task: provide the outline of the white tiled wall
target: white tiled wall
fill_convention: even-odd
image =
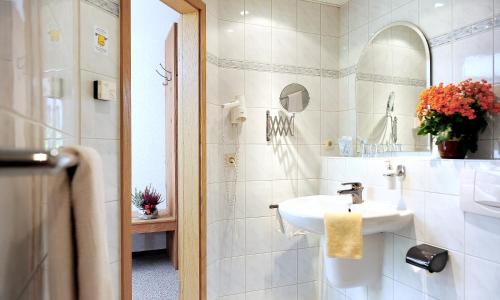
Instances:
[[[333,154],[335,150],[327,150],[321,145],[325,139],[336,140],[338,46],[338,8],[309,1],[285,0],[238,0],[208,1],[207,32],[207,48],[210,58],[207,66],[208,190],[208,299],[298,299],[310,299],[308,293],[317,285],[316,266],[307,262],[316,258],[319,250],[316,238],[307,237],[290,240],[276,231],[273,213],[268,206],[291,197],[318,193],[321,166],[320,153]],[[308,89],[311,100],[306,110],[296,115],[296,134],[292,137],[277,137],[266,143],[265,120],[266,109],[274,115],[280,113],[278,98],[281,91],[286,85],[295,82],[302,84]],[[221,104],[232,100],[237,95],[245,95],[248,117],[238,136],[228,123],[227,112],[222,110]],[[237,184],[234,183],[234,171],[224,167],[224,153],[234,151],[237,140],[240,151]],[[225,199],[226,189],[236,190],[237,196],[234,204]],[[332,75],[321,74],[328,70]]]
[[[118,194],[119,150],[119,101],[102,102],[93,100],[91,81],[97,79],[118,80],[118,17],[84,1],[58,0],[54,1],[0,1],[0,8],[0,106],[0,148],[49,149],[74,144],[86,145],[97,149],[103,158],[106,193],[106,209],[110,264],[113,271],[115,297],[119,298],[120,227]],[[45,179],[40,177],[5,177],[0,180],[2,195],[0,200],[1,222],[0,238],[2,246],[0,252],[0,268],[3,280],[0,287],[0,299],[49,299],[46,286],[46,267],[44,258],[47,253],[45,240],[47,191]],[[93,49],[94,25],[106,28],[110,34],[108,56],[98,55]],[[42,90],[42,79],[50,76],[63,79],[63,95],[60,99],[43,97]]]
[[[431,42],[432,84],[456,82],[469,78],[477,79],[485,79],[495,84],[500,84],[499,78],[500,70],[497,66],[497,54],[499,50],[500,32],[494,25],[493,17],[500,11],[499,1],[489,0],[472,1],[462,0],[350,0],[340,8],[340,32],[339,65],[342,70],[357,64],[362,50],[377,31],[392,22],[399,21],[407,21],[417,25]],[[490,122],[490,128],[480,138],[478,153],[470,155],[474,158],[498,158],[500,141],[498,137],[498,117]],[[355,89],[355,73],[339,79],[339,93],[340,119],[344,119],[353,114]],[[339,122],[339,135],[352,135],[357,131],[353,123]],[[471,29],[465,27],[476,24],[475,28],[483,28],[474,34],[467,34]],[[441,40],[450,40],[442,44]],[[495,86],[495,90],[499,90],[499,86]]]
[[[414,221],[397,233],[385,233],[385,249],[383,274],[378,282],[371,286],[348,289],[334,289],[337,295],[334,299],[490,299],[496,299],[500,291],[497,284],[488,284],[489,280],[498,274],[500,259],[495,247],[500,239],[500,223],[497,219],[463,212],[459,206],[459,174],[463,168],[484,168],[499,167],[498,162],[491,160],[447,160],[424,158],[405,158],[392,159],[393,164],[404,164],[407,169],[407,175],[402,185],[402,190],[388,190],[387,179],[381,176],[385,169],[384,159],[342,158],[323,158],[324,177],[321,184],[321,194],[334,194],[339,187],[340,183],[353,180],[362,182],[365,187],[364,195],[365,201],[375,201],[397,203],[401,197],[403,205],[414,213]],[[444,271],[440,273],[430,274],[416,269],[405,263],[406,252],[411,247],[420,243],[428,243],[449,250],[450,259]]]

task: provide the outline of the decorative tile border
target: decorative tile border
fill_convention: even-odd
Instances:
[[[97,7],[116,16],[117,18],[119,15],[119,9],[120,11],[119,3],[118,1],[108,0],[82,0],[85,2],[92,5]]]
[[[213,54],[207,52],[207,62],[222,68],[259,71],[265,72],[269,72],[291,74],[314,76],[319,76],[333,78],[339,78],[339,71],[330,69],[311,68],[305,67],[301,67],[289,65],[284,65],[241,60],[235,60],[231,59],[219,58]]]
[[[470,25],[459,28],[450,32],[430,39],[429,42],[431,48],[452,42],[458,40],[469,37],[473,35],[481,33],[491,29],[495,27],[500,27],[500,15],[495,16],[495,17],[483,20]]]
[[[389,83],[401,85],[420,87],[426,87],[426,81],[420,79],[400,77],[377,74],[363,73],[356,73],[356,80],[367,81],[382,83]]]

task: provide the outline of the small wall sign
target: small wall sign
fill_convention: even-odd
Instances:
[[[94,48],[96,52],[107,55],[108,51],[108,43],[109,35],[108,31],[104,29],[97,26],[96,25],[94,32],[94,42],[95,46]]]

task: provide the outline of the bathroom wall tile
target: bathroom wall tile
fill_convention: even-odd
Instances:
[[[273,252],[278,251],[285,251],[297,249],[300,237],[298,236],[294,236],[290,237],[280,231],[280,226],[278,221],[274,219],[273,223],[272,234],[272,250]]]
[[[220,227],[221,239],[221,258],[227,258],[245,255],[245,236],[246,232],[244,219],[238,219],[234,220],[225,220],[221,221]]]
[[[331,141],[335,144],[338,139],[338,113],[334,112],[322,112],[321,115],[321,141],[323,145],[324,146],[327,141]],[[332,149],[327,149],[330,150]]]
[[[372,285],[368,286],[368,299],[371,300],[390,300],[394,299],[394,295],[393,291],[394,287],[394,281],[390,278],[385,276],[381,276],[380,280]]]
[[[419,1],[415,0],[412,1],[407,3],[393,10],[391,14],[391,18],[392,22],[401,21],[407,21],[418,25],[419,23]]]
[[[369,28],[369,38],[371,38],[379,31],[390,24],[391,22],[391,14],[386,14],[372,21],[368,24]],[[373,0],[377,2],[379,1]]]
[[[272,62],[276,64],[293,65],[297,62],[297,33],[294,31],[272,28]]]
[[[342,36],[349,32],[349,2],[347,2],[341,6],[339,10],[339,19],[340,35]]]
[[[272,233],[271,231],[274,218],[270,217],[264,217],[260,218],[246,218],[246,251],[247,255],[250,254],[266,253],[271,251],[272,241]]]
[[[272,179],[272,169],[268,168],[273,164],[272,158],[273,156],[272,151],[272,147],[267,145],[246,145],[246,180],[268,180]]]
[[[346,297],[347,299],[358,300],[367,300],[367,296],[368,296],[367,292],[367,288],[364,286],[361,287],[347,288],[346,289]]]
[[[241,22],[243,22],[245,16],[244,11],[244,0],[218,0],[218,18],[222,20]]]
[[[273,289],[264,289],[266,290],[261,290],[249,292],[246,293],[246,299],[249,300],[271,299],[273,299],[272,290]]]
[[[245,36],[244,24],[236,22],[225,21],[219,20],[219,58],[242,60],[245,58],[244,44]]]
[[[323,36],[321,38],[321,68],[328,69],[332,69],[337,70],[339,67],[339,55],[338,57],[339,40],[337,37]]]
[[[266,120],[265,122],[266,108],[247,108],[247,118],[246,122],[244,126],[249,129],[245,134],[246,138],[246,143],[251,144],[266,144]]]
[[[349,32],[367,23],[369,15],[368,14],[369,0],[351,0],[348,2],[349,10],[348,9],[349,17]]]
[[[246,217],[258,217],[269,216],[273,213],[269,208],[269,206],[272,202],[272,181],[247,181],[246,184]]]
[[[396,281],[394,281],[394,299],[416,300],[423,300],[432,299],[427,296],[423,293],[419,291]]]
[[[454,29],[460,28],[484,19],[493,17],[493,0],[481,0],[475,1],[473,6],[469,1],[465,0],[454,0],[453,9]]]
[[[435,245],[448,248],[459,251],[464,251],[464,214],[459,205],[459,198],[456,196],[431,193],[426,193],[425,202],[425,222],[426,226],[425,235],[425,241]]]
[[[296,299],[297,297],[297,287],[294,285],[289,285],[291,286],[287,286],[275,288],[272,289],[272,298],[270,299],[277,300],[285,300]]]
[[[368,25],[364,25],[359,27],[355,30],[349,33],[349,65],[353,65],[357,64],[360,57],[365,47],[368,42]]]
[[[277,144],[273,146],[273,154],[272,165],[268,166],[272,168],[273,179],[277,180],[292,179],[297,179],[298,173],[298,162],[297,160],[298,154],[296,145],[288,144]]]
[[[245,98],[247,107],[256,107],[269,108],[271,105],[272,79],[272,73],[268,72],[253,71],[247,70],[245,73]]]
[[[217,18],[218,16],[218,0],[204,0],[204,1],[206,5],[207,10],[207,14],[211,14],[213,16]]]
[[[118,140],[90,139],[81,139],[81,145],[90,147],[95,149],[99,153],[103,165],[104,181],[105,200],[106,202],[118,200],[119,186],[119,142]]]
[[[443,46],[434,47],[431,49],[432,55],[432,84],[438,84],[442,82],[446,84],[453,82],[452,63],[453,65],[452,44],[442,45]]]
[[[297,197],[298,195],[298,182],[299,181],[291,179],[293,180],[274,180],[273,183],[273,197],[272,201],[275,203],[279,203],[288,199]]]
[[[208,103],[217,104],[221,104],[221,99],[220,101],[218,91],[219,85],[219,69],[217,66],[210,63],[207,63],[207,101]]]
[[[311,2],[307,1],[299,0],[297,2],[297,30],[301,32],[313,33],[318,34],[321,32],[321,5],[316,3]]]
[[[497,279],[500,275],[500,265],[468,255],[465,258],[466,268],[467,272],[465,276],[465,299],[494,299],[500,292],[500,287],[497,283]]]
[[[371,81],[358,80],[356,83],[356,111],[359,113],[373,113],[374,91],[373,82]],[[373,128],[374,127],[370,127],[370,133]]]
[[[339,68],[344,68],[349,67],[349,35],[347,34],[342,36],[341,36],[339,40]]]
[[[423,269],[419,269],[410,265],[405,262],[406,252],[407,254],[408,249],[418,244],[418,242],[414,240],[409,239],[395,235],[394,238],[394,278],[398,278],[396,282],[398,281],[415,289],[422,291],[424,287],[425,272]],[[394,299],[404,299],[399,297],[395,287],[395,294]]]
[[[332,287],[329,284],[326,289],[327,289],[327,294],[328,300],[342,300],[347,299],[345,293],[344,293],[339,289]]]
[[[396,233],[411,239],[423,240],[425,232],[425,193],[421,191],[407,190],[403,190],[403,200],[405,208],[413,212],[413,218],[412,222]]]
[[[268,289],[272,287],[272,253],[266,253],[264,254],[248,255],[246,258],[246,291],[252,291],[259,290]]]
[[[346,136],[356,136],[356,124],[355,126],[356,119],[356,115],[354,110],[349,110],[345,111],[339,112],[339,124],[341,124],[344,126],[339,127],[339,137]]]
[[[245,0],[245,11],[249,13],[245,15],[245,22],[249,24],[254,24],[258,25],[271,26],[271,20],[272,2],[265,0]]]
[[[455,42],[453,48],[453,59],[454,81],[461,81],[469,78],[476,79],[484,79],[491,82],[493,79],[493,58],[492,54],[493,48],[493,34],[492,30],[489,30]]]
[[[213,144],[222,142],[222,135],[221,137],[222,132],[221,128],[222,122],[222,109],[220,105],[215,105],[208,103],[207,106],[207,116],[206,114],[207,122],[207,143]]]
[[[276,0],[272,2],[272,26],[277,28],[296,29],[297,25],[297,0]]]
[[[321,38],[319,34],[313,34],[301,32],[297,32],[297,66],[316,68],[321,67]]]
[[[494,42],[494,52],[493,56],[494,62],[494,83],[500,83],[500,30],[499,28],[495,28],[493,32],[494,32],[494,38],[493,36]],[[499,5],[497,6],[500,6],[500,2]]]
[[[272,253],[273,265],[272,283],[273,287],[278,287],[297,283],[297,250],[288,250],[290,251],[274,252]],[[296,287],[294,287],[294,288],[296,292]]]
[[[272,28],[258,25],[245,24],[245,60],[269,63],[271,62],[271,29]]]
[[[207,52],[216,55],[218,55],[218,29],[219,31],[218,21],[217,17],[213,16],[212,14],[208,13],[207,16],[207,21],[206,25],[207,27],[206,32],[207,36],[206,40],[207,46]],[[207,71],[207,76],[211,75],[213,73]],[[209,88],[208,86],[207,84],[207,88]]]
[[[465,262],[463,254],[455,251],[449,251],[449,258],[445,269],[441,272],[433,274],[426,273],[426,293],[437,299],[465,299],[464,291],[465,281]]]
[[[220,297],[220,300],[245,300],[245,294],[243,293],[239,294],[238,294],[226,296]]]
[[[112,281],[113,299],[116,300],[120,299],[121,295],[121,284],[120,280],[121,272],[121,262],[118,261],[111,264],[110,263],[110,268],[112,276]]]
[[[460,181],[459,183],[460,173],[464,166],[464,160],[443,160],[437,159],[435,160],[431,160],[424,162],[427,164],[425,174],[426,181],[427,191],[432,192],[438,193],[458,195],[459,191]]]
[[[207,226],[207,263],[210,265],[218,262],[221,257],[221,249],[220,226],[220,222],[215,222]]]
[[[425,32],[427,37],[430,38],[444,34],[449,33],[452,29],[452,4],[453,0],[420,0],[420,25],[423,31]]]
[[[81,69],[105,75],[111,77],[117,77],[119,70],[119,22],[118,18],[84,2],[80,4],[80,39],[81,43],[80,48],[80,59]],[[107,30],[109,35],[108,40],[108,51],[107,55],[101,53],[94,50],[94,32],[96,26]]]
[[[391,12],[391,0],[370,0],[369,3],[369,17],[370,21],[372,21],[381,17]]]
[[[298,282],[308,282],[313,281],[317,278],[318,270],[319,266],[318,266],[320,247],[310,248],[298,249]]]
[[[465,213],[465,253],[478,257],[500,263],[500,255],[497,250],[500,245],[500,219],[488,217],[470,213]]]
[[[242,257],[229,258],[221,260],[220,271],[221,269],[220,287],[219,287],[221,295],[225,295],[241,293],[245,291],[245,256],[240,256]]]
[[[244,78],[245,72],[242,70],[221,68],[219,70],[219,89],[219,98],[222,103],[233,101],[235,96],[240,95],[244,95],[245,82]]]
[[[119,101],[107,101],[95,100],[93,97],[93,80],[105,80],[117,83],[115,79],[93,73],[82,71],[81,74],[81,134],[82,138],[92,138],[115,139],[119,138]],[[116,95],[116,99],[119,100],[119,95]]]
[[[223,167],[222,169],[223,164],[220,146],[216,144],[207,144],[207,181],[210,185],[210,183],[220,182],[223,174]]]
[[[321,115],[319,111],[307,111],[307,110],[296,116],[296,122],[295,126],[299,144],[320,144],[321,133],[319,120]]]
[[[106,228],[107,240],[109,259],[109,263],[116,262],[120,260],[120,214],[120,205],[118,201],[113,201],[105,203],[106,219]]]
[[[298,196],[300,197],[317,195],[320,194],[320,180],[318,179],[308,179],[304,180],[298,180]]]
[[[319,284],[317,281],[313,281],[315,282],[302,283],[298,285],[297,289],[298,297],[297,299],[300,300],[319,299],[319,295],[320,293],[319,288]]]
[[[338,79],[323,77],[321,77],[321,105],[320,109],[324,112],[326,111],[333,112],[338,110],[338,94],[339,90],[338,85]]]
[[[321,150],[319,145],[302,145],[298,147],[298,179],[304,179],[319,178],[321,170],[321,162],[320,158]]]
[[[337,7],[329,5],[325,5],[321,4],[321,33],[322,35],[339,37],[340,33],[340,9]]]

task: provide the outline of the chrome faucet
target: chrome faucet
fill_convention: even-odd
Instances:
[[[362,192],[364,188],[360,182],[350,182],[348,183],[342,183],[342,185],[351,185],[351,189],[342,190],[338,190],[336,194],[343,195],[350,194],[352,197],[352,203],[355,204],[359,204],[363,203],[362,194]]]

